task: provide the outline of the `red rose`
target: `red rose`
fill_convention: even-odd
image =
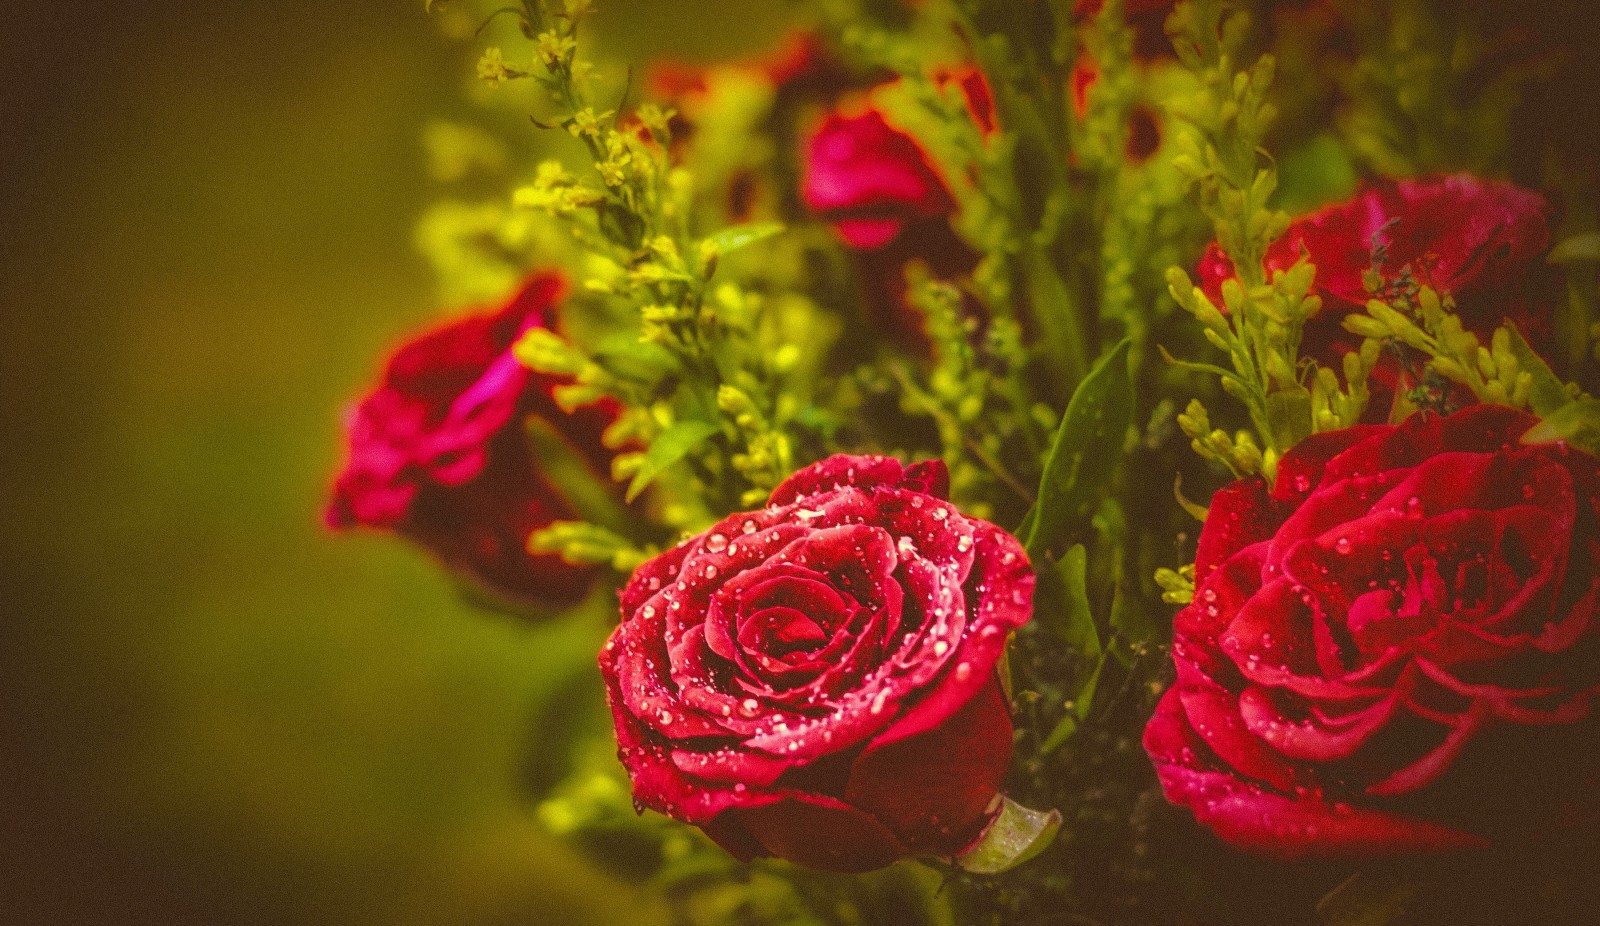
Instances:
[[[1486,337],[1509,316],[1535,343],[1547,330],[1560,291],[1558,274],[1541,259],[1550,246],[1550,208],[1542,196],[1509,183],[1460,175],[1370,185],[1352,198],[1300,218],[1269,248],[1263,262],[1268,272],[1291,267],[1304,252],[1317,267],[1315,290],[1324,300],[1323,312],[1306,327],[1305,353],[1331,364],[1358,344],[1339,327],[1342,316],[1363,308],[1370,297],[1362,276],[1371,267],[1379,270],[1387,286],[1409,279],[1453,294],[1464,326]],[[1220,308],[1222,282],[1234,276],[1233,264],[1213,242],[1197,268],[1198,283]]]
[[[620,747],[637,803],[698,826],[736,857],[776,856],[822,870],[865,871],[914,855],[951,856],[974,842],[989,820],[1011,752],[1011,718],[994,669],[1009,632],[1028,620],[1035,578],[1017,540],[990,523],[966,517],[944,500],[948,475],[938,460],[904,467],[894,459],[840,455],[801,470],[775,490],[766,509],[733,516],[640,567],[621,594],[622,621],[599,655]]]
[[[1416,415],[1399,426],[1362,426],[1312,437],[1286,454],[1271,492],[1260,478],[1237,482],[1216,494],[1199,541],[1195,598],[1176,617],[1173,653],[1178,674],[1143,736],[1167,796],[1238,847],[1283,857],[1409,852],[1478,846],[1548,826],[1594,775],[1593,726],[1584,721],[1600,682],[1600,628],[1593,622],[1600,590],[1600,461],[1561,445],[1522,446],[1517,441],[1536,419],[1502,406],[1475,406],[1450,416]]]
[[[878,110],[869,108],[859,114],[829,113],[808,140],[802,194],[807,206],[829,218],[847,244],[858,249],[880,248],[894,240],[910,224],[934,220],[944,223],[955,207],[949,193],[916,140],[889,125]]]
[[[556,274],[539,274],[498,312],[470,316],[430,330],[401,347],[388,361],[381,385],[351,408],[346,421],[350,458],[337,478],[325,518],[331,528],[366,526],[395,531],[436,554],[444,563],[505,603],[547,609],[572,604],[586,593],[593,571],[567,565],[554,555],[532,555],[525,549],[530,533],[574,513],[539,471],[523,425],[531,415],[543,417],[596,469],[608,468],[609,455],[599,438],[611,415],[595,407],[567,414],[553,400],[552,391],[561,379],[529,372],[512,355],[511,346],[526,329],[550,324],[548,315],[565,287]]]

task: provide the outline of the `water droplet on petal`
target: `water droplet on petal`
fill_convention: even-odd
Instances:
[[[726,535],[720,533],[713,533],[706,539],[706,549],[711,552],[716,553],[726,549],[728,545],[728,541]]]
[[[966,682],[971,678],[972,672],[972,667],[969,663],[963,662],[957,665],[954,670],[954,676],[957,682]]]
[[[1339,537],[1335,543],[1335,548],[1338,553],[1342,554],[1346,554],[1350,553],[1352,546],[1351,540],[1347,537]]]

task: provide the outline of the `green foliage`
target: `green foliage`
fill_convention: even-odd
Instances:
[[[1036,505],[1022,538],[1031,556],[1039,559],[1058,547],[1074,524],[1082,525],[1098,505],[1108,481],[1122,457],[1122,448],[1132,420],[1135,396],[1128,366],[1129,341],[1124,340],[1099,360],[1072,397],[1046,458]]]

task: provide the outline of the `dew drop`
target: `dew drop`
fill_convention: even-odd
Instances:
[[[658,714],[658,718],[663,725],[670,725],[674,720],[674,716],[669,710],[662,708]]]
[[[1342,554],[1346,554],[1350,553],[1352,546],[1351,540],[1347,537],[1339,537],[1335,543],[1335,548],[1338,553]]]
[[[704,567],[703,574],[705,578],[709,579],[713,578],[718,574],[717,566],[708,564]]]
[[[949,645],[947,641],[941,639],[934,642],[932,648],[936,656],[943,656],[949,649]]]
[[[969,663],[963,662],[957,665],[954,670],[954,676],[957,682],[966,682],[971,678],[972,672],[972,667]]]
[[[1307,475],[1302,473],[1297,475],[1294,479],[1294,487],[1297,492],[1304,493],[1309,491],[1311,486],[1310,480]]]
[[[874,715],[881,714],[884,709],[887,698],[889,693],[887,689],[883,689],[875,696],[869,708],[870,713]]]
[[[759,707],[759,703],[753,698],[746,698],[740,704],[740,711],[744,716],[751,717],[755,716]]]
[[[727,536],[719,532],[711,534],[707,539],[706,544],[706,550],[714,553],[719,552],[727,548],[728,544]]]
[[[958,551],[963,552],[970,550],[973,545],[973,538],[969,535],[962,535],[957,540],[957,547]]]
[[[948,517],[948,513],[947,509],[940,507],[941,508],[936,508],[930,513],[932,518],[936,521],[943,521]]]
[[[741,532],[747,535],[754,533],[758,528],[757,522],[754,520],[747,520],[741,525]]]

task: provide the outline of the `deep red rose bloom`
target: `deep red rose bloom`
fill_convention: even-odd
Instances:
[[[597,407],[566,413],[555,404],[551,391],[564,380],[527,371],[512,355],[511,346],[526,329],[550,325],[552,311],[565,286],[558,274],[539,274],[499,311],[468,316],[428,331],[401,347],[389,360],[380,385],[350,409],[347,419],[349,460],[336,480],[325,518],[331,528],[366,526],[395,531],[434,553],[447,565],[505,603],[545,610],[570,604],[585,595],[593,571],[567,565],[556,555],[530,555],[525,548],[530,533],[574,514],[540,472],[523,426],[530,416],[544,417],[592,466],[604,471],[611,456],[599,439],[612,414]]]
[[[766,509],[733,516],[640,567],[621,594],[622,621],[599,655],[620,746],[638,804],[693,824],[741,860],[770,855],[829,871],[865,871],[914,855],[952,856],[971,844],[987,825],[1011,752],[1011,722],[994,668],[1009,634],[1030,616],[1034,576],[1019,542],[991,523],[966,517],[944,500],[948,475],[938,460],[905,467],[893,459],[839,455],[800,471],[775,490]]]
[[[1307,326],[1304,352],[1331,364],[1358,343],[1338,326],[1341,317],[1364,306],[1370,297],[1362,276],[1374,263],[1374,248],[1382,247],[1380,272],[1389,283],[1407,274],[1417,282],[1454,295],[1463,324],[1485,338],[1509,317],[1536,343],[1547,330],[1560,291],[1558,274],[1542,261],[1551,243],[1549,205],[1541,195],[1510,184],[1463,174],[1368,186],[1347,201],[1332,205],[1294,221],[1268,251],[1263,262],[1268,272],[1293,266],[1303,251],[1317,267],[1316,290],[1324,300],[1324,311]],[[1198,283],[1221,308],[1221,283],[1235,274],[1232,263],[1213,242],[1198,266]]]
[[[914,139],[889,125],[879,111],[871,108],[852,116],[836,111],[828,114],[807,141],[802,195],[806,205],[831,220],[845,242],[853,248],[874,249],[891,243],[909,224],[930,220],[944,221],[955,207],[949,192],[930,164],[927,155]]]
[[[1600,681],[1600,628],[1594,621],[1600,589],[1600,461],[1562,445],[1520,446],[1518,439],[1536,419],[1503,406],[1474,406],[1448,417],[1418,415],[1397,426],[1361,426],[1311,437],[1285,455],[1271,491],[1260,478],[1235,483],[1216,494],[1201,536],[1196,564],[1197,595],[1175,620],[1176,683],[1164,696],[1143,737],[1169,801],[1192,808],[1198,820],[1241,848],[1282,857],[1434,851],[1478,846],[1549,827],[1595,772],[1594,725],[1586,721]]]

